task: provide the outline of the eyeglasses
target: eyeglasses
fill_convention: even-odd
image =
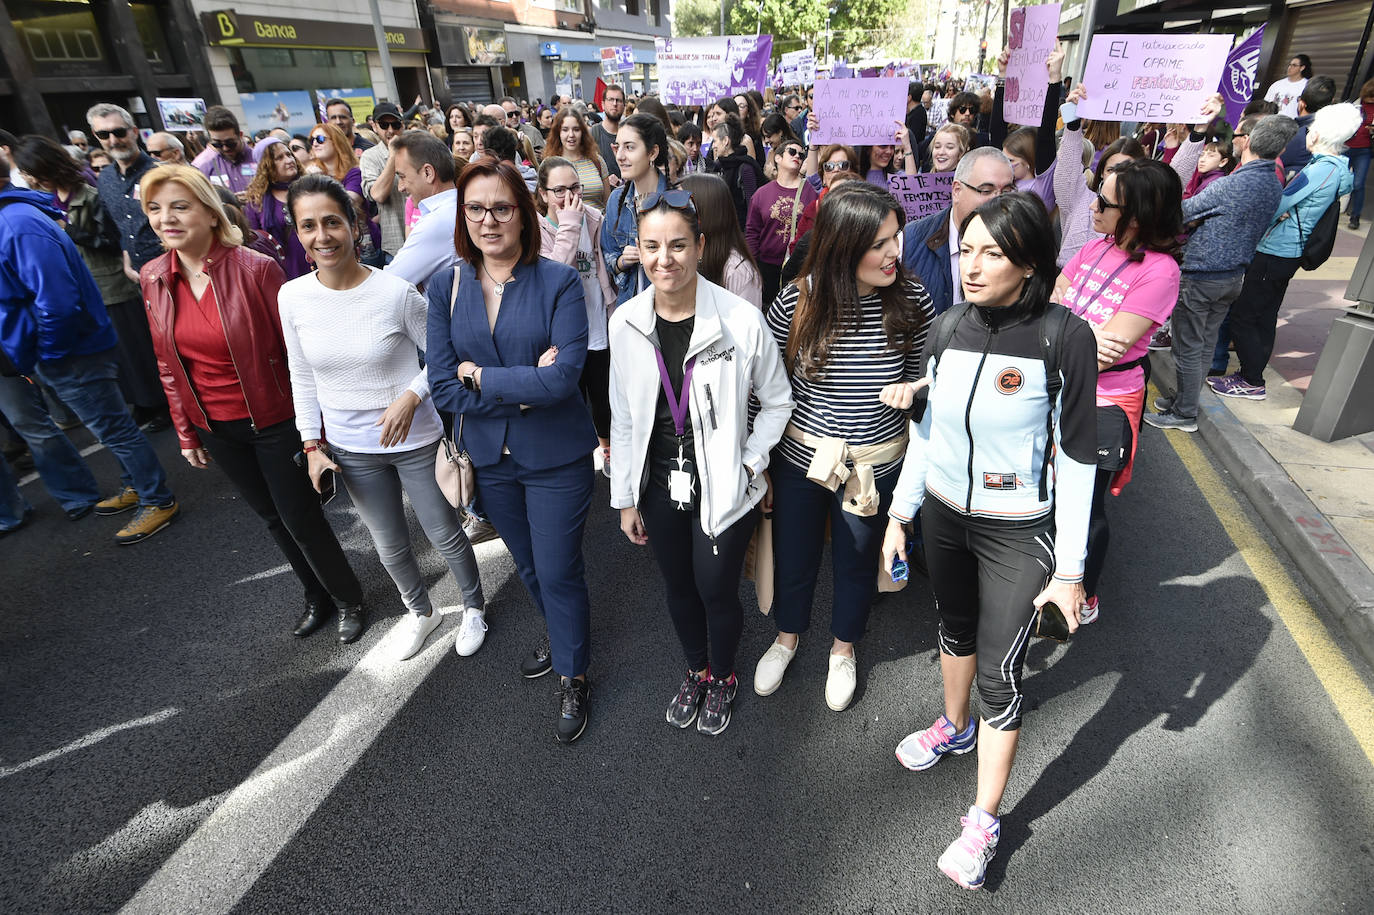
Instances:
[[[846,160],[825,162],[822,167],[824,171],[830,172],[843,171],[849,171],[852,165]]]
[[[549,187],[547,190],[551,193],[557,196],[562,196],[571,193],[580,193],[582,186],[579,182],[571,185]]]
[[[126,127],[119,127],[109,130],[99,130],[93,131],[95,136],[101,140],[107,139],[112,135],[120,139],[125,138],[130,129]]]
[[[311,142],[316,145],[322,145],[330,141],[330,139],[327,135],[319,134],[311,137]]]
[[[290,147],[291,151],[299,153],[308,152],[308,147],[304,145],[295,144],[291,144]]]
[[[784,155],[799,159],[805,157],[807,151],[794,147],[788,147],[783,150]]]
[[[967,188],[974,193],[984,197],[990,197],[1001,196],[1015,191],[1015,186],[1005,186],[1001,187],[985,185],[981,186],[973,186],[961,180],[957,182]]]
[[[788,111],[795,110],[800,110],[803,106],[800,104],[794,104],[790,105],[786,105],[784,110]]]
[[[401,121],[398,119],[383,118],[376,121],[378,128],[392,130],[399,129],[403,126]]]
[[[1096,193],[1096,201],[1099,211],[1104,212],[1109,209],[1119,209],[1121,205],[1114,203],[1109,203],[1101,193]]]
[[[216,149],[235,148],[238,146],[239,142],[237,138],[232,138],[225,140],[217,140],[213,139],[208,141],[208,145]]]
[[[964,105],[956,108],[954,113],[973,113],[978,110],[972,106]]]
[[[1233,139],[1244,139],[1248,138],[1248,134],[1238,132],[1233,134]]]
[[[167,155],[175,151],[169,147],[168,148],[156,149],[148,148],[147,152],[151,155],[158,158],[162,158]]]
[[[648,213],[661,204],[673,209],[695,214],[696,210],[691,192],[681,188],[652,192],[642,198],[637,205],[637,209],[640,214]]]
[[[492,207],[488,207],[475,203],[466,203],[463,208],[466,217],[471,223],[479,224],[485,221],[487,214],[490,214],[497,223],[508,223],[516,213],[518,208],[514,205],[502,203]]]

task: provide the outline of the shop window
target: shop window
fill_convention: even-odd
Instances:
[[[311,90],[323,87],[370,87],[371,83],[365,52],[352,51],[246,47],[242,48],[227,48],[237,91],[243,93],[303,90]]]
[[[649,16],[654,26],[662,26],[662,14],[661,10],[662,4],[661,0],[648,0],[648,4]]]
[[[93,11],[88,3],[53,4],[22,1],[8,4],[13,26],[38,75],[43,76],[103,72],[107,70],[109,61]],[[51,15],[57,9],[62,10],[61,14]]]
[[[626,12],[629,16],[637,18],[640,13],[640,9],[639,0],[626,0]]]
[[[561,11],[576,14],[580,14],[585,12],[582,0],[557,0],[558,7]]]
[[[133,3],[130,7],[142,46],[153,71],[157,73],[168,73],[173,71],[172,56],[166,41],[164,31],[158,15],[158,8],[148,4]]]

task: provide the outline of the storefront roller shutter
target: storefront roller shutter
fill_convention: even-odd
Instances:
[[[1303,53],[1311,58],[1314,75],[1328,76],[1335,80],[1337,93],[1340,97],[1359,49],[1359,44],[1370,10],[1369,0],[1335,0],[1329,2],[1294,8],[1290,14],[1291,27],[1278,44],[1261,91],[1266,91],[1273,82],[1284,78],[1288,61],[1296,54]]]
[[[445,71],[451,98],[456,102],[468,102],[491,103],[495,101],[490,68],[482,67],[447,67]]]

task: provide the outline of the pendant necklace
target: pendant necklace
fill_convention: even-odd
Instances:
[[[505,287],[514,281],[513,271],[506,281],[502,282],[498,282],[488,269],[483,260],[482,268],[494,285],[494,290],[498,297],[503,296]]]

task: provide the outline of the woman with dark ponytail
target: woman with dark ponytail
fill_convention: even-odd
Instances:
[[[713,146],[714,157],[709,169],[725,181],[730,190],[740,228],[744,230],[747,224],[749,202],[757,189],[765,184],[763,171],[757,160],[744,147],[745,134],[739,118],[734,115],[728,115],[715,126]]]
[[[668,186],[667,174],[669,151],[667,134],[662,122],[651,114],[636,114],[623,119],[616,134],[616,158],[623,183],[610,194],[601,231],[601,249],[617,291],[617,304],[623,303],[650,285],[640,266],[640,256],[637,244],[636,200],[652,193],[666,190]]]

